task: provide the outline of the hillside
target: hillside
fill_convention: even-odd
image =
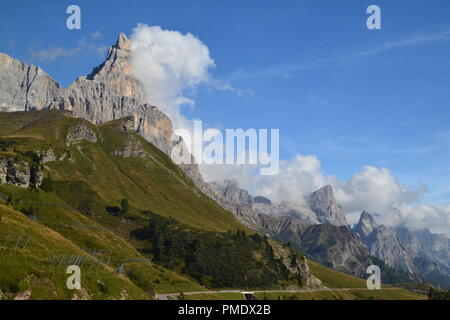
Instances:
[[[0,256],[0,298],[5,299],[151,299],[155,293],[194,292],[226,288],[252,288],[262,290],[282,290],[286,288],[364,288],[365,281],[333,270],[314,262],[307,261],[292,248],[264,238],[240,224],[233,215],[201,192],[179,167],[174,164],[168,156],[132,130],[133,118],[130,117],[98,125],[73,117],[69,112],[52,111],[0,113]],[[82,269],[82,291],[74,292],[67,289],[65,267],[76,262]],[[202,298],[216,298],[213,292]],[[228,298],[237,297],[231,293]]]
[[[70,117],[59,111],[41,111],[43,112],[0,113],[0,134],[3,148],[0,154],[1,158],[22,157],[27,152],[33,152],[43,158],[43,175],[51,178],[55,186],[55,192],[72,207],[84,209],[92,218],[113,228],[112,220],[105,212],[105,207],[119,206],[122,199],[126,198],[130,204],[129,220],[145,218],[141,211],[152,211],[167,217],[171,216],[190,226],[213,231],[225,231],[243,228],[236,220],[232,214],[224,210],[208,197],[202,194],[177,166],[164,154],[127,127],[130,118],[111,122],[98,126],[93,125],[84,120]]]
[[[57,111],[0,113],[0,167],[2,183],[0,187],[1,218],[0,233],[5,239],[0,275],[7,275],[8,282],[2,283],[1,288],[6,299],[28,291],[31,299],[56,298],[69,298],[68,292],[64,291],[65,275],[62,267],[54,274],[48,272],[46,262],[57,259],[59,265],[69,264],[69,257],[85,255],[92,259],[101,259],[99,266],[105,263],[112,286],[128,288],[119,284],[124,281],[131,287],[126,293],[111,291],[103,294],[87,287],[85,298],[150,298],[155,292],[188,291],[204,289],[199,283],[210,286],[240,286],[242,279],[248,275],[248,283],[259,286],[279,286],[278,281],[290,281],[290,273],[281,261],[276,259],[268,242],[237,222],[236,218],[198,190],[179,168],[163,153],[129,129],[131,119],[127,118],[100,125],[94,125],[84,120],[71,117],[68,113]],[[26,249],[15,255],[17,248],[7,232],[14,230],[14,236],[31,236],[32,244],[40,238],[30,233],[28,224],[41,233],[55,234],[61,241],[43,251]],[[203,262],[188,264],[190,257],[167,250],[177,242],[201,246],[195,250],[184,249],[187,254],[203,252]],[[209,253],[224,254],[236,264],[244,267],[239,271],[223,269],[223,265],[209,266]],[[28,287],[21,282],[25,274],[35,277],[58,289],[50,293],[40,288]],[[159,229],[154,242],[145,231],[158,223],[154,221],[168,221],[167,229]],[[16,267],[25,260],[28,266],[36,259],[36,268]],[[267,274],[260,267],[265,265],[271,271]],[[230,261],[217,256],[216,262]],[[27,223],[13,222],[11,216]],[[157,253],[165,249],[163,256]],[[163,236],[164,242],[157,242]]]

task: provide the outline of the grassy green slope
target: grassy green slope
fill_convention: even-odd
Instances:
[[[366,281],[360,278],[345,274],[324,266],[314,261],[308,260],[308,265],[309,263],[311,273],[319,279],[321,280],[323,285],[329,288],[367,288]]]
[[[126,298],[145,299],[149,298],[144,292],[125,277],[119,276],[108,266],[94,268],[90,271],[86,271],[87,267],[82,269],[81,283],[83,290],[75,292],[66,288],[66,281],[68,276],[63,267],[57,268],[56,263],[52,265],[48,263],[53,255],[64,253],[68,256],[85,256],[100,263],[99,259],[80,249],[77,245],[60,234],[40,224],[30,220],[20,213],[0,204],[1,219],[0,226],[0,234],[1,238],[0,245],[0,286],[2,298],[11,298],[21,294],[30,295],[30,299],[72,299],[76,294],[79,298],[100,299],[115,299]]]
[[[97,258],[110,266],[116,277],[123,277],[117,273],[117,269],[122,265],[126,271],[126,275],[134,281],[136,285],[150,294],[148,290],[160,293],[178,291],[202,290],[203,288],[194,282],[184,277],[150,262],[144,262],[143,257],[128,241],[94,221],[71,209],[63,202],[55,196],[41,191],[26,189],[22,189],[9,185],[0,185],[0,195],[12,197],[10,202],[0,200],[3,205],[0,209],[1,220],[0,225],[0,239],[6,240],[9,232],[14,232],[15,239],[22,234],[29,234],[25,225],[19,224],[11,227],[7,216],[14,212],[16,218],[38,227],[44,228],[49,232],[56,234],[76,247],[79,255],[89,256],[93,255]],[[75,255],[72,251],[63,246],[57,246],[49,251],[35,251],[31,249],[41,262],[49,260],[52,256]],[[4,273],[5,268],[11,268],[15,271],[26,272],[28,268],[22,268],[20,255],[11,254],[10,259],[6,259],[0,269],[0,274]],[[21,211],[27,212],[32,205],[33,210],[33,218],[35,222],[26,217]],[[5,205],[10,205],[7,211]],[[20,267],[16,268],[18,262]]]
[[[83,120],[67,117],[56,111],[13,113],[0,113],[0,133],[2,140],[11,143],[7,151],[24,152],[30,150],[38,151],[52,149],[57,157],[67,155],[64,161],[47,162],[46,170],[56,180],[60,182],[60,187],[65,189],[59,195],[72,205],[77,205],[86,199],[82,197],[72,197],[82,190],[91,197],[94,206],[90,211],[101,216],[104,212],[105,206],[118,206],[123,198],[128,199],[135,212],[149,210],[165,216],[171,216],[189,226],[212,231],[225,231],[245,228],[230,213],[224,210],[212,200],[199,191],[180,169],[168,157],[138,135],[122,130],[121,121],[114,121],[98,127]],[[80,122],[85,122],[100,138],[99,143],[84,142],[67,148],[65,139],[68,130]],[[143,158],[133,157],[127,158],[112,156],[113,151],[126,147],[130,143],[138,144],[146,154]],[[107,224],[108,217],[103,217]]]

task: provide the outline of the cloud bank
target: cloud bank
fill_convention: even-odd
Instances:
[[[241,185],[251,190],[254,195],[260,195],[270,198],[274,203],[287,202],[305,205],[305,197],[314,191],[326,185],[330,185],[334,187],[336,200],[343,208],[346,213],[349,223],[356,223],[363,209],[376,215],[377,223],[392,226],[402,225],[415,230],[428,227],[433,232],[449,234],[450,226],[450,206],[440,206],[424,205],[419,203],[426,191],[424,185],[414,186],[407,186],[403,184],[386,168],[379,168],[371,166],[366,166],[347,180],[343,181],[332,175],[325,175],[322,169],[320,160],[315,155],[298,155],[291,160],[282,162],[279,172],[272,176],[258,176],[250,168],[229,166],[223,169],[214,170],[210,168],[206,175],[207,181],[218,180],[232,177],[238,180]]]
[[[86,38],[83,38],[78,41],[77,47],[71,48],[56,47],[42,48],[33,48],[29,49],[31,57],[31,61],[41,63],[50,63],[61,58],[76,59],[81,53],[85,53],[94,54],[100,57],[104,57],[107,51],[107,46],[88,41]],[[99,39],[101,35],[100,36],[96,35],[95,38],[93,35],[97,34],[97,32],[91,35],[91,39]]]

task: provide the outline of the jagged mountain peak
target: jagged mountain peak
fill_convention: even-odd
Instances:
[[[378,226],[372,214],[368,213],[367,211],[363,211],[361,214],[359,221],[354,227],[354,231],[358,233],[363,239],[363,240],[372,234],[373,231],[378,228]]]
[[[311,197],[318,196],[320,195],[321,196],[328,198],[334,198],[334,191],[332,187],[333,186],[327,185],[311,193]]]
[[[378,226],[374,218],[371,214],[364,210],[365,211],[362,211],[359,221],[359,223],[364,225],[365,226],[374,228]]]
[[[120,33],[117,40],[115,48],[126,51],[131,51],[131,47],[132,43],[124,33]]]
[[[343,210],[334,197],[334,192],[332,187],[328,185],[323,187],[310,194],[307,198],[308,203],[311,209],[316,213],[318,218],[321,223],[328,223],[339,226],[344,225],[348,225],[345,214]]]
[[[125,34],[121,33],[118,37],[116,44],[109,47],[109,49],[106,60],[100,65],[94,68],[92,72],[87,77],[87,79],[92,80],[104,81],[106,79],[113,80],[109,82],[118,88],[118,85],[126,85],[126,90],[121,89],[117,94],[128,96],[143,94],[143,89],[136,79],[133,76],[133,72],[130,61],[131,46],[132,44]],[[140,92],[136,92],[138,88]]]

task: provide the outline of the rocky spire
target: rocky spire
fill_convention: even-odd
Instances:
[[[364,210],[361,214],[358,224],[355,227],[355,229],[361,236],[366,237],[370,235],[374,229],[378,226],[375,220],[372,215],[365,211]]]
[[[333,187],[327,185],[318,190],[314,192],[307,198],[310,208],[316,213],[318,220],[322,223],[327,223],[339,226],[348,225],[345,215],[340,205],[338,205],[334,197]]]
[[[131,42],[124,33],[120,33],[115,47],[120,50],[129,51],[131,51],[131,47],[132,43]]]

